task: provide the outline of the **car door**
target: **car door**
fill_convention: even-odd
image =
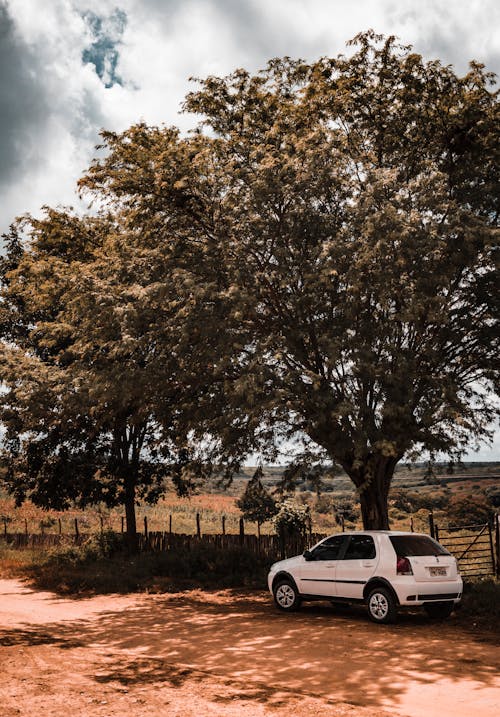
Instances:
[[[336,591],[336,567],[347,542],[347,537],[344,535],[336,535],[326,539],[316,546],[310,553],[309,559],[304,559],[300,569],[300,579],[299,590],[302,594],[333,597]]]
[[[364,586],[375,572],[378,560],[376,544],[372,535],[351,535],[346,549],[337,563],[335,575],[337,596],[345,598],[362,599]]]

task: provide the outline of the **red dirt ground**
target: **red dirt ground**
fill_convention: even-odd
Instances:
[[[401,715],[412,717],[490,717],[500,713],[500,648],[486,635],[465,633],[452,620],[435,624],[419,614],[403,615],[396,626],[378,626],[369,622],[363,609],[334,609],[326,603],[306,605],[295,614],[279,614],[265,593],[206,592],[198,591],[167,595],[103,596],[76,600],[33,591],[16,580],[0,580],[0,716],[5,717],[61,717],[69,712],[84,717],[291,717],[375,717]]]

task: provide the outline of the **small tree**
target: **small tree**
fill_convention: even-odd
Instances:
[[[266,489],[262,483],[263,471],[261,466],[259,466],[252,477],[249,481],[242,496],[235,502],[242,512],[244,518],[250,521],[257,522],[259,537],[260,535],[260,526],[265,522],[269,520],[276,514],[278,509],[275,500]]]
[[[277,513],[273,518],[273,522],[276,532],[282,540],[291,539],[305,539],[310,521],[310,508],[306,505],[299,506],[291,499],[286,499],[279,505],[279,509]]]

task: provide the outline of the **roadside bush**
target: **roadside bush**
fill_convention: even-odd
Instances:
[[[106,539],[78,546],[70,546],[53,550],[42,560],[36,558],[22,571],[29,575],[39,589],[49,589],[64,594],[87,593],[122,593],[140,591],[169,592],[200,587],[211,588],[262,587],[266,585],[266,577],[271,562],[243,548],[220,549],[210,545],[193,543],[190,549],[162,552],[144,552],[132,555]]]
[[[500,584],[497,580],[491,579],[477,581],[464,583],[464,590],[460,613],[460,618],[466,618],[468,627],[475,627],[479,625],[485,627],[494,634],[500,634]]]
[[[79,545],[72,544],[59,546],[48,551],[43,562],[50,563],[78,565],[100,560],[108,559],[125,549],[125,535],[109,530],[91,536],[86,541]]]

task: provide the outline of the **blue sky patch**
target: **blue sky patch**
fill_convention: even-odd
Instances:
[[[116,71],[119,57],[119,47],[127,21],[126,12],[117,8],[107,17],[102,17],[90,11],[84,13],[83,17],[93,38],[93,42],[82,52],[82,60],[84,64],[93,64],[96,72],[106,88],[110,88],[116,84],[123,85],[122,81]]]

